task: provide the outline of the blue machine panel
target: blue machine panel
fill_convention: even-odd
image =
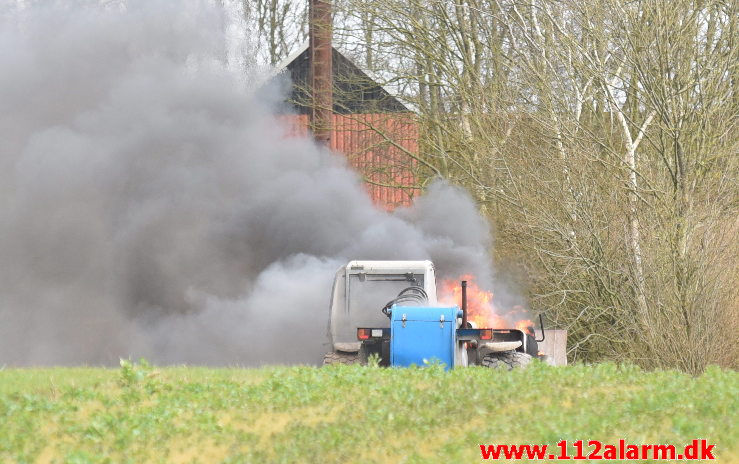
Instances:
[[[413,364],[424,367],[426,361],[438,360],[446,365],[446,369],[451,369],[454,365],[456,318],[459,311],[458,307],[411,307],[397,306],[392,308],[391,327],[390,362],[392,366],[409,366]]]

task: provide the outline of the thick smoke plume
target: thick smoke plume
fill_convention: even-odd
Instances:
[[[229,364],[314,363],[327,348],[326,331],[331,284],[335,270],[349,259],[433,259],[442,277],[474,272],[481,283],[492,283],[488,228],[468,196],[458,189],[437,183],[411,208],[390,215],[371,206],[358,178],[336,157],[304,139],[287,138],[271,113],[279,96],[228,70],[229,46],[223,38],[228,21],[214,6],[144,1],[110,7],[86,6],[7,8],[0,20],[0,336],[0,364],[110,364],[122,357],[146,357],[158,363]]]

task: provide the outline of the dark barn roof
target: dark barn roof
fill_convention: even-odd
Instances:
[[[334,91],[333,100],[333,111],[337,114],[390,113],[411,112],[403,104],[346,57],[333,47],[332,51]],[[291,107],[292,111],[298,114],[310,114],[309,79],[309,50],[306,44],[292,56],[287,58],[280,66],[278,71],[286,73],[292,82],[290,93],[287,102]]]

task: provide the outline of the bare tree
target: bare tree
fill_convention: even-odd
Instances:
[[[572,359],[630,359],[649,367],[670,366],[697,373],[709,362],[737,366],[736,344],[729,343],[739,320],[737,305],[737,141],[737,9],[736,2],[643,0],[626,4],[615,0],[566,1],[540,0],[464,0],[459,2],[378,0],[349,3],[358,16],[355,40],[373,37],[372,61],[418,111],[422,123],[421,152],[429,176],[443,176],[470,188],[497,226],[499,259],[519,262],[531,280],[532,304],[555,322],[572,330]]]
[[[246,22],[249,28],[255,32],[256,41],[264,58],[269,64],[274,65],[287,56],[301,44],[307,40],[307,1],[297,0],[242,0],[243,9]]]

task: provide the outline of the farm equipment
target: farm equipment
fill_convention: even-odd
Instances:
[[[462,306],[439,305],[437,301],[435,271],[431,261],[352,261],[337,271],[333,287],[330,311],[329,332],[332,350],[325,355],[323,364],[367,364],[369,357],[375,355],[380,366],[398,366],[423,365],[434,361],[443,363],[448,368],[478,365],[494,368],[502,367],[510,369],[525,366],[534,358],[547,358],[539,352],[538,339],[521,329],[476,327],[468,320],[466,282],[461,282]]]

